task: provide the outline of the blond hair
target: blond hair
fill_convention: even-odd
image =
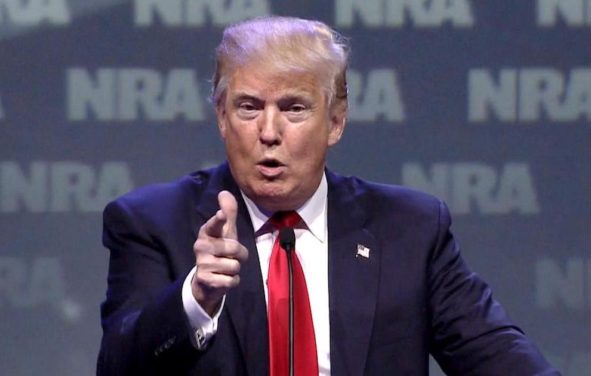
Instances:
[[[242,66],[255,63],[270,71],[285,73],[293,72],[310,73],[315,75],[325,90],[329,105],[347,102],[346,72],[348,61],[349,47],[344,37],[322,22],[290,17],[269,16],[245,21],[227,27],[224,31],[222,40],[216,50],[216,60],[211,99],[217,107],[225,95],[230,78],[234,71]]]

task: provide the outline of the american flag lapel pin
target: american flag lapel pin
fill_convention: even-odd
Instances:
[[[367,247],[361,244],[357,244],[357,250],[356,257],[362,257],[368,259],[370,256],[370,248]]]

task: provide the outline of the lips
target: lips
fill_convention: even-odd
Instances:
[[[268,178],[273,178],[277,177],[282,174],[286,166],[278,160],[273,158],[265,158],[257,163],[257,168],[260,173],[264,176]]]

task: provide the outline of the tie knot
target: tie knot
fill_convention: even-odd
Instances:
[[[280,211],[273,214],[273,216],[269,219],[269,223],[270,223],[278,230],[288,227],[294,227],[300,222],[301,218],[296,211]]]

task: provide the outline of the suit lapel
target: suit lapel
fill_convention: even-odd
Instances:
[[[240,284],[227,293],[224,309],[228,316],[228,320],[236,333],[242,354],[243,365],[245,364],[249,375],[268,375],[268,340],[267,315],[262,278],[252,224],[245,205],[239,190],[232,178],[226,163],[217,170],[203,195],[198,211],[207,221],[219,208],[216,195],[222,190],[228,190],[236,197],[238,204],[237,226],[239,241],[248,249],[249,255],[248,260],[241,266],[240,277]],[[231,361],[231,356],[220,361]],[[220,320],[220,326],[223,319],[223,316]]]
[[[366,212],[360,203],[361,199],[358,192],[342,178],[327,172],[328,192],[329,277],[330,343],[331,373],[337,375],[359,375],[364,373],[365,365],[368,354],[377,297],[380,268],[380,250],[374,236],[365,229]]]
[[[239,340],[249,375],[263,375],[268,374],[268,343],[267,312],[262,278],[252,225],[244,201],[240,197],[239,208],[239,215],[237,221],[239,237],[240,242],[249,250],[249,258],[241,267],[240,275],[241,281],[238,287],[233,289],[228,293],[226,302],[230,319],[234,326]]]

